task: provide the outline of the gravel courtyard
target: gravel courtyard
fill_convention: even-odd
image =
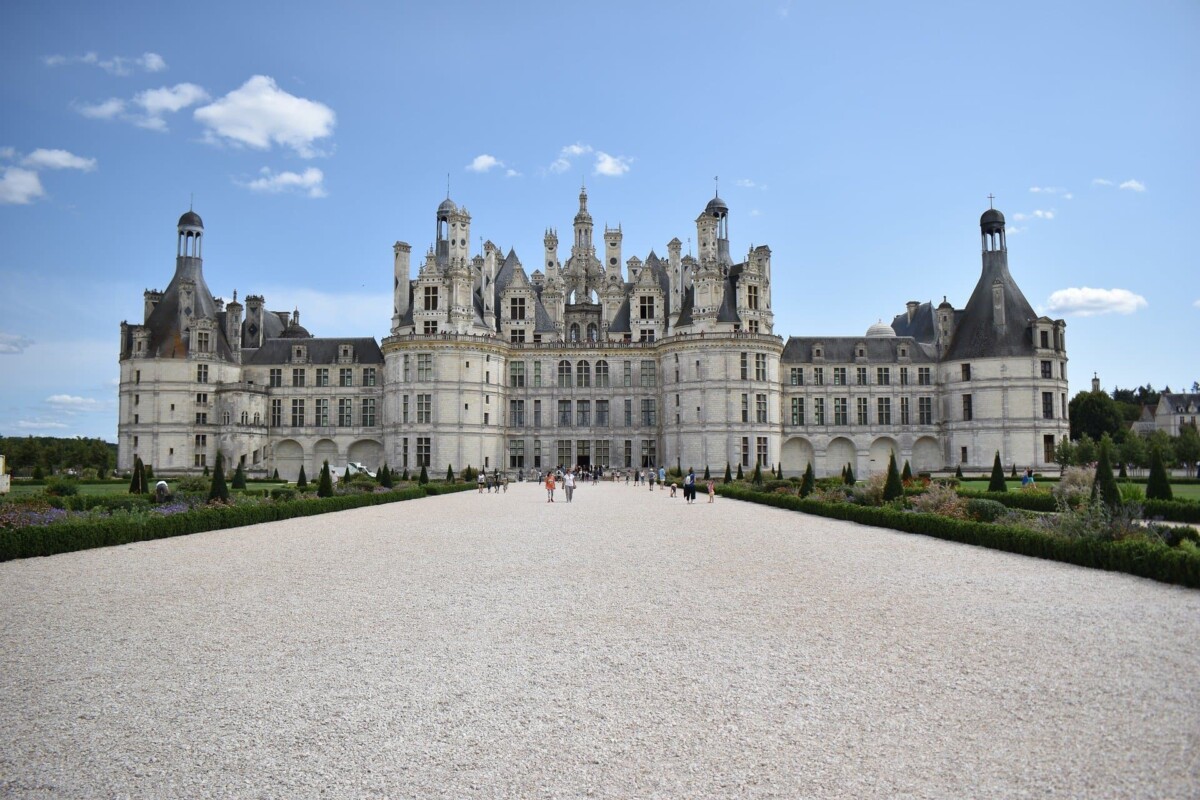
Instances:
[[[0,797],[175,798],[807,797],[1200,797],[1200,591],[724,500],[709,505],[623,485],[580,486],[571,505],[526,482],[501,495],[460,494],[141,544],[0,564]]]

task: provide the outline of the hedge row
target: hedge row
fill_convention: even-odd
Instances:
[[[959,489],[958,494],[965,499],[984,499],[999,502],[1008,507],[1038,512],[1053,512],[1057,510],[1055,498],[1051,494],[1023,492],[981,492]],[[1200,523],[1200,503],[1190,500],[1149,500],[1144,498],[1138,501],[1143,507],[1143,516],[1147,519],[1184,523]]]
[[[206,506],[171,515],[120,516],[86,520],[69,520],[49,525],[0,530],[0,561],[56,554],[100,547],[111,546],[307,516],[420,498],[429,495],[445,494],[475,488],[467,485],[441,486],[416,486],[384,493],[369,493],[321,498],[306,498],[260,505],[238,506]]]
[[[1119,571],[1168,583],[1200,588],[1200,557],[1187,551],[1139,540],[1107,541],[1088,539],[1070,539],[1052,534],[1015,527],[948,518],[930,514],[900,511],[886,507],[870,507],[838,503],[826,503],[781,493],[767,494],[721,484],[717,489],[722,496],[822,516],[849,521],[1025,555],[1111,571]]]

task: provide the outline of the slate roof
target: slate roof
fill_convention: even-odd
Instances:
[[[892,321],[891,326],[898,336],[908,336],[914,338],[918,341],[933,344],[936,340],[936,326],[932,302],[924,302],[918,307],[911,321],[908,317],[907,311],[896,316]]]
[[[301,344],[307,347],[308,361],[314,364],[336,364],[340,345],[349,344],[354,346],[355,364],[383,364],[383,356],[378,344],[373,338],[361,337],[352,338],[313,338],[301,340],[273,338],[265,341],[262,347],[252,351],[246,350],[247,357],[243,363],[257,365],[291,363],[292,346]]]
[[[1010,274],[1007,264],[1007,254],[1002,251],[984,253],[984,266],[979,280],[962,313],[956,317],[953,337],[945,355],[946,360],[1016,356],[1033,354],[1031,323],[1038,317]],[[992,288],[997,281],[1004,289],[1004,326],[993,325]]]
[[[223,311],[218,319],[215,300],[205,281],[198,260],[185,257],[177,267],[175,274],[163,293],[162,300],[158,303],[145,323],[150,331],[148,353],[150,357],[167,358],[186,358],[188,350],[186,338],[179,324],[180,313],[179,298],[180,284],[189,279],[194,282],[192,317],[223,321]],[[216,331],[214,350],[219,359],[233,360],[232,352],[224,332],[224,326],[219,324]]]
[[[823,351],[823,363],[834,364],[852,363],[856,360],[857,345],[865,346],[868,360],[872,362],[895,362],[899,357],[899,348],[908,347],[908,356],[913,363],[923,364],[936,362],[936,355],[931,346],[921,344],[911,337],[881,338],[851,337],[800,337],[792,336],[786,341],[780,363],[813,363],[812,353],[814,345],[821,344]]]

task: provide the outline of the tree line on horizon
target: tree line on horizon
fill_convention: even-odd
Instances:
[[[46,476],[72,470],[79,472],[88,469],[96,470],[98,475],[111,473],[117,459],[117,445],[98,438],[29,436],[25,437],[0,437],[0,453],[6,456],[9,473],[30,476],[36,471]]]

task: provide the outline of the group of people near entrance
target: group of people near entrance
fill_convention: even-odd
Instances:
[[[564,470],[548,471],[544,480],[548,503],[555,503],[555,493],[560,481],[568,503],[572,502],[577,482],[576,474],[591,477],[594,483],[599,480],[599,472],[593,472],[580,468]],[[647,484],[652,492],[656,483],[661,484],[663,489],[667,489],[665,469],[660,467],[656,472],[653,467],[625,474],[627,486],[632,475],[635,486],[639,483]],[[695,503],[697,495],[696,487],[697,481],[694,469],[690,469],[683,481],[683,496],[688,504]],[[714,503],[715,493],[715,483],[710,477],[706,486],[710,503]],[[675,497],[679,485],[673,482],[669,485],[670,497]]]

